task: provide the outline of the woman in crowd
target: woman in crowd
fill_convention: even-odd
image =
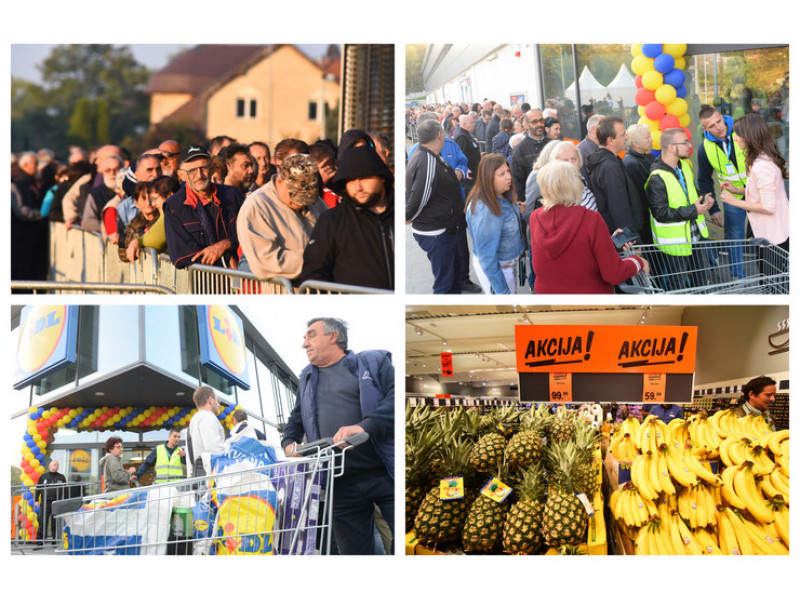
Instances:
[[[746,152],[745,167],[747,178],[746,188],[736,188],[729,182],[723,182],[720,198],[723,202],[746,210],[748,219],[755,237],[763,238],[787,251],[789,250],[789,203],[784,184],[788,176],[785,159],[781,156],[774,139],[764,119],[759,115],[753,113],[745,115],[734,122],[735,143]],[[738,198],[733,194],[744,195],[744,201]]]
[[[559,120],[554,117],[548,117],[545,121],[545,133],[546,137],[552,140],[561,140],[561,124]]]
[[[524,249],[520,224],[520,216],[513,187],[511,172],[505,158],[497,153],[483,156],[479,165],[476,182],[467,199],[465,210],[468,229],[472,239],[473,253],[473,264],[484,293],[507,294],[516,293],[518,277],[518,260]]]
[[[524,218],[529,219],[533,211],[541,205],[542,193],[537,183],[538,171],[545,165],[552,161],[558,161],[567,162],[574,166],[579,175],[584,186],[581,198],[581,205],[591,210],[597,211],[596,199],[581,173],[583,162],[581,153],[572,142],[566,141],[553,140],[543,148],[526,182],[526,193]]]
[[[124,469],[121,458],[123,450],[122,438],[115,436],[111,436],[105,443],[104,447],[107,454],[100,460],[99,465],[103,480],[103,493],[127,490],[130,486],[131,476],[135,473],[135,469],[131,467],[127,470]]]
[[[145,247],[154,248],[158,253],[167,252],[166,239],[164,225],[164,217],[162,209],[163,204],[169,197],[180,189],[180,184],[174,177],[162,176],[151,182],[149,194],[152,207],[158,210],[159,215],[156,221],[141,237],[141,239],[137,238],[132,242]]]
[[[535,293],[613,293],[613,286],[623,282],[642,270],[649,273],[649,264],[639,256],[619,257],[605,223],[600,214],[581,206],[584,185],[575,167],[565,161],[551,161],[539,170],[537,181],[542,193],[542,207],[535,210],[530,219],[533,267],[536,273],[534,288]]]
[[[123,233],[120,237],[118,252],[121,260],[125,262],[133,262],[139,257],[140,243],[140,238],[148,229],[154,225],[160,213],[158,209],[154,207],[150,195],[151,182],[138,182],[135,187],[133,194],[135,206],[139,211],[126,226]]]

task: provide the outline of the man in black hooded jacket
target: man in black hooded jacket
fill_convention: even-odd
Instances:
[[[304,250],[303,267],[299,281],[318,280],[373,288],[394,289],[394,229],[393,174],[371,146],[359,146],[344,150],[337,171],[330,188],[342,196],[342,204],[321,214]]]

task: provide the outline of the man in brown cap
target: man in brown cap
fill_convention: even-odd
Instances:
[[[242,250],[242,259],[239,268],[253,273],[262,279],[280,276],[294,279],[300,274],[303,263],[303,253],[318,218],[327,207],[319,196],[319,173],[315,160],[307,154],[294,154],[282,160],[276,177],[248,196],[241,208],[237,223],[238,236]]]

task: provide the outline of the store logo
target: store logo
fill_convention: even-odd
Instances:
[[[238,375],[244,372],[246,365],[246,356],[243,337],[237,318],[228,306],[210,306],[208,310],[208,324],[210,335],[216,351],[224,365],[232,373]]]
[[[53,355],[60,342],[65,331],[67,306],[35,306],[29,311],[21,331],[18,349],[18,360],[20,368],[25,372],[33,373],[45,366]]]
[[[74,471],[83,472],[88,471],[90,464],[90,455],[84,450],[78,449],[71,452],[70,461],[71,466]]]

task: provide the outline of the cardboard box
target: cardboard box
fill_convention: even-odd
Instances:
[[[622,488],[626,482],[631,481],[631,469],[632,461],[618,461],[610,451],[606,456],[604,463],[604,467],[611,491]]]

